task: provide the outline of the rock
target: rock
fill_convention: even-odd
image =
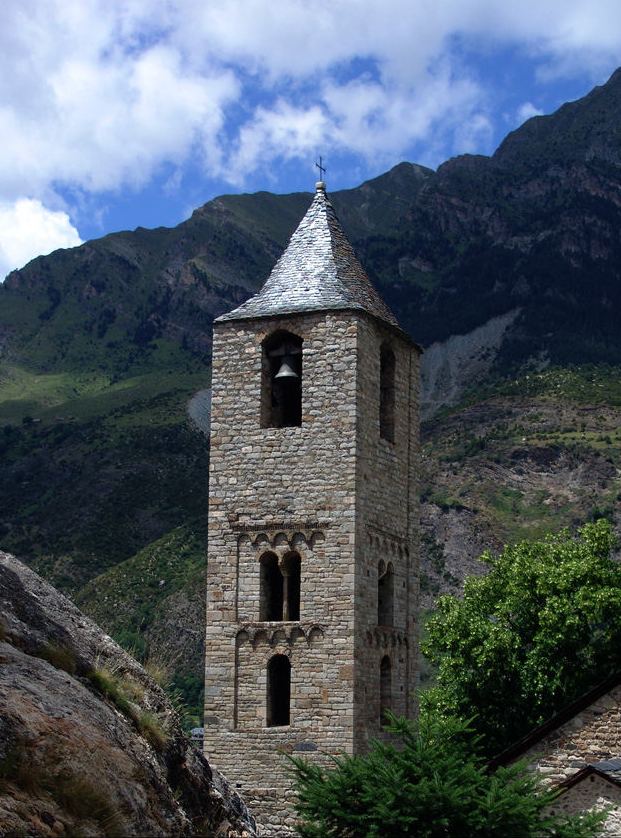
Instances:
[[[256,836],[255,822],[241,799],[193,746],[181,729],[177,713],[163,691],[135,661],[55,589],[13,557],[0,552],[0,835],[60,836],[78,833],[84,836],[221,836],[236,838]]]

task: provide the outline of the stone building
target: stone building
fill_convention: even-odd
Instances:
[[[284,834],[293,823],[291,768],[284,754],[292,753],[327,762],[331,754],[364,752],[371,738],[380,736],[384,709],[411,716],[416,673],[418,578],[418,390],[420,353],[370,283],[345,236],[320,181],[311,206],[259,294],[214,323],[212,390],[205,711],[205,752],[237,787],[268,834]]]
[[[553,811],[574,813],[595,809],[608,809],[608,816],[602,835],[621,837],[621,673],[617,673],[575,701],[506,750],[493,761],[492,766],[505,765],[520,759],[525,760],[530,769],[538,772],[559,794],[551,808]]]

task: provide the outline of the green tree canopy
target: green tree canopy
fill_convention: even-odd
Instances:
[[[395,744],[376,743],[368,756],[336,758],[333,769],[327,770],[309,762],[294,758],[298,796],[297,812],[303,820],[297,831],[304,838],[391,838],[395,836],[423,838],[532,838],[591,838],[596,835],[601,816],[552,816],[544,812],[555,795],[542,789],[538,777],[519,764],[487,773],[484,759],[477,755],[477,743],[467,723],[451,718],[438,718],[425,714],[417,724],[392,717],[388,729],[396,738]]]
[[[525,541],[506,548],[498,557],[486,553],[482,557],[490,569],[485,577],[467,579],[463,597],[443,596],[427,625],[427,636],[422,645],[424,654],[437,668],[437,684],[421,696],[424,708],[474,719],[477,730],[484,735],[485,750],[491,755],[497,753],[621,667],[621,566],[611,558],[615,540],[609,522],[602,520],[581,527],[576,538],[566,532],[535,542]]]

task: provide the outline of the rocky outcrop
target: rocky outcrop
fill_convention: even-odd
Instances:
[[[456,404],[464,392],[484,379],[496,360],[506,332],[519,314],[519,309],[512,309],[503,315],[495,317],[466,335],[455,335],[442,342],[436,342],[426,349],[421,362],[421,418],[426,419],[434,415],[439,409]]]
[[[177,713],[162,690],[136,662],[63,596],[12,556],[0,552],[0,835],[55,836],[73,835],[104,836],[255,836],[254,821],[240,798],[187,740],[181,729]]]

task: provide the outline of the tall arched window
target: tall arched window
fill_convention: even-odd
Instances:
[[[285,555],[279,566],[278,557],[272,552],[265,553],[260,560],[260,579],[259,620],[264,621],[298,621],[300,616],[301,558],[297,552],[291,551]]]
[[[283,620],[294,621],[300,619],[300,592],[301,570],[301,560],[299,555],[295,552],[291,552],[284,557],[282,564],[283,585],[284,595]]]
[[[394,626],[394,570],[391,562],[386,567],[382,560],[378,567],[378,625],[383,626]]]
[[[279,568],[277,556],[273,553],[266,553],[261,557],[260,566],[260,621],[283,621],[283,578]]]
[[[267,674],[266,727],[290,725],[291,664],[288,656],[277,654],[268,661]]]
[[[381,661],[380,666],[380,724],[385,724],[385,720],[384,715],[386,711],[391,709],[392,685],[392,670],[390,658],[388,656],[384,656]]]
[[[301,425],[302,411],[302,340],[299,336],[281,330],[265,338],[262,349],[261,427],[292,427]]]
[[[380,403],[379,407],[380,429],[380,437],[394,443],[395,435],[395,423],[394,419],[395,407],[395,370],[396,362],[394,352],[384,343],[380,350]]]

